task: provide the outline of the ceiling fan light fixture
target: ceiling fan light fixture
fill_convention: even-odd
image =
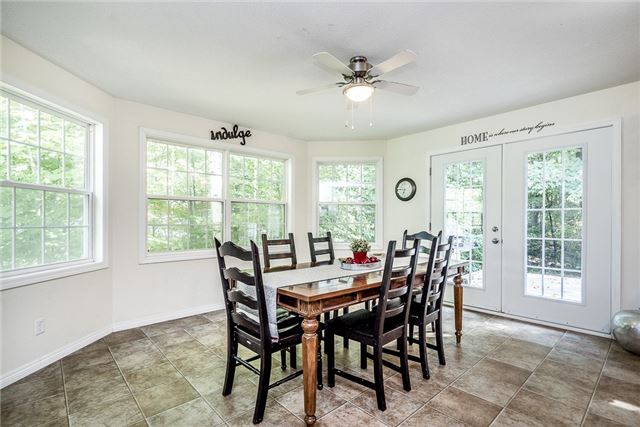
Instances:
[[[343,94],[351,101],[356,103],[363,102],[367,100],[372,96],[374,91],[374,87],[370,84],[365,82],[366,83],[357,83],[346,85],[343,90]]]

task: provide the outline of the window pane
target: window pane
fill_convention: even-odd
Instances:
[[[170,173],[169,180],[169,194],[175,196],[185,196],[189,195],[188,175],[187,172],[174,171]]]
[[[68,196],[66,193],[50,192],[45,192],[45,219],[46,217],[45,225],[49,227],[62,226],[66,227],[68,224],[68,209],[67,202]],[[66,247],[66,240],[65,245]]]
[[[73,227],[69,229],[69,243],[68,248],[69,256],[69,260],[75,260],[86,259],[88,256],[87,248],[88,238],[88,227]]]
[[[45,228],[44,239],[44,263],[52,263],[66,261],[67,259],[67,236],[68,228]]]
[[[4,271],[13,269],[13,229],[0,229],[0,268]]]
[[[8,158],[8,144],[6,140],[0,138],[0,181],[8,178],[9,163]]]
[[[13,188],[0,187],[0,228],[9,227],[13,227]]]
[[[177,226],[169,226],[169,251],[184,251],[189,249],[189,227],[176,225]]]
[[[581,272],[565,271],[563,278],[563,293],[562,298],[569,301],[578,302],[582,302],[582,287]]]
[[[204,173],[206,170],[206,157],[204,149],[198,149],[188,148],[189,171],[199,172]]]
[[[147,244],[148,252],[164,252],[168,251],[168,226],[157,226],[148,226],[147,231]]]
[[[206,173],[211,174],[218,175],[222,175],[222,153],[214,151],[206,151]]]
[[[564,268],[574,270],[581,270],[581,261],[582,255],[581,246],[581,242],[565,241],[564,244]]]
[[[527,245],[527,264],[530,266],[542,266],[542,240],[537,240],[529,239]]]
[[[15,188],[16,200],[16,226],[21,227],[40,227],[43,225],[42,204],[43,191],[37,190]]]
[[[65,186],[69,188],[83,189],[85,185],[85,175],[84,158],[77,156],[72,156],[67,154],[64,156],[65,166]]]
[[[582,206],[582,196],[583,188],[582,184],[583,178],[582,148],[577,148],[570,150],[566,150],[564,153],[565,168],[564,173],[565,208],[578,208]]]
[[[153,199],[148,201],[147,210],[147,223],[150,225],[163,225],[168,224],[168,200],[157,200]]]
[[[544,285],[543,296],[547,298],[556,299],[560,299],[562,296],[562,284],[561,271],[554,269],[545,269],[544,278]]]
[[[148,169],[147,172],[147,194],[154,195],[167,195],[167,187],[168,173],[166,170]]]
[[[168,168],[168,148],[166,144],[156,142],[152,141],[147,141],[147,167],[164,168]]]
[[[28,229],[17,228],[15,234],[15,268],[21,268],[30,267],[38,265],[42,263],[41,257],[42,241],[42,228]]]
[[[85,157],[87,135],[87,131],[85,127],[69,121],[65,121],[65,152],[81,157]]]
[[[187,148],[173,145],[169,145],[168,149],[169,159],[169,168],[174,170],[187,172]]]
[[[24,105],[13,100],[10,100],[10,129],[11,133],[10,138],[14,141],[23,142],[38,145],[38,110],[34,108]]]
[[[62,152],[63,151],[64,129],[64,120],[61,118],[45,112],[40,112],[40,143],[41,147]]]
[[[545,213],[545,237],[558,239],[562,237],[562,229],[561,210],[547,210]]]
[[[526,287],[525,291],[526,295],[538,296],[542,296],[542,282],[543,278],[542,274],[542,270],[538,268],[528,268],[527,270]]]
[[[544,240],[544,249],[545,267],[561,268],[562,240]]]
[[[10,179],[19,182],[37,184],[38,158],[38,149],[35,147],[11,142],[11,166]]]
[[[248,247],[251,239],[259,244],[262,234],[266,233],[270,239],[282,238],[284,235],[284,205],[278,204],[265,204],[233,202],[231,206],[231,237],[233,242],[244,247]]]
[[[527,175],[528,179],[527,195],[528,203],[528,207],[531,209],[537,209],[542,208],[542,203],[544,187],[544,166],[543,153],[533,153],[528,155]]]
[[[170,211],[169,209],[169,224],[184,225],[189,225],[190,219],[189,202],[181,200],[179,201],[173,200],[169,202]]]
[[[542,211],[528,211],[528,226],[527,233],[528,237],[542,237]]]
[[[73,226],[74,225],[88,225],[88,197],[84,195],[70,194],[69,197],[69,224]]]
[[[579,210],[566,210],[565,213],[564,231],[565,233],[564,237],[568,239],[582,239],[582,212]]]
[[[42,184],[56,186],[62,186],[63,182],[63,154],[57,152],[41,149],[40,166],[40,181]]]

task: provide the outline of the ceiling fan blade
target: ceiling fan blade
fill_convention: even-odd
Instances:
[[[337,83],[332,83],[330,84],[318,87],[301,90],[297,91],[296,94],[299,95],[305,95],[319,92],[339,87]]]
[[[350,75],[354,72],[346,65],[334,56],[327,52],[320,52],[313,55],[314,63],[319,67],[330,73],[335,75],[336,73]]]
[[[385,81],[380,81],[373,84],[375,88],[390,91],[399,94],[403,95],[410,96],[414,95],[420,88],[417,86],[395,82]]]
[[[412,51],[407,49],[397,54],[385,61],[379,64],[374,66],[369,70],[368,74],[374,76],[379,76],[386,73],[412,62],[417,59],[417,55]]]

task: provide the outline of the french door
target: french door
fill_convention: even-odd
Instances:
[[[432,176],[432,217],[432,230],[442,230],[445,237],[454,236],[455,253],[454,257],[465,261],[467,270],[471,273],[466,277],[465,304],[499,312],[501,304],[501,146],[483,148],[436,156],[431,158]],[[452,293],[449,287],[445,295],[445,300],[452,300]]]
[[[465,279],[465,305],[600,332],[610,332],[611,300],[613,190],[613,127],[593,129],[431,157],[432,175],[431,208],[432,228],[455,237],[456,247],[455,258],[466,260],[469,273]]]

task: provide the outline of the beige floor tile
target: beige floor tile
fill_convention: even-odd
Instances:
[[[508,409],[538,420],[545,425],[562,426],[579,426],[584,414],[584,410],[571,407],[563,403],[523,389],[513,398],[507,407]]]
[[[530,374],[528,370],[516,367],[502,362],[487,358],[481,361],[454,382],[453,386],[468,393],[475,395],[502,407],[508,402],[511,397],[515,394],[528,378]]]
[[[405,420],[421,407],[423,406],[423,403],[409,397],[405,393],[397,391],[390,387],[385,387],[385,397],[387,409],[383,412],[378,409],[375,391],[369,389],[352,400],[351,403],[357,406],[364,411],[373,416],[380,421],[391,426],[397,426]]]
[[[512,338],[498,347],[488,355],[489,358],[510,364],[527,370],[532,371],[537,367],[551,350],[553,348],[536,343]]]
[[[548,360],[549,360],[565,364],[579,369],[586,372],[591,373],[594,377],[602,370],[603,361],[565,348],[556,347],[548,354]]]
[[[117,363],[119,368],[124,371],[130,371],[161,363],[167,360],[149,339],[146,338],[141,340],[133,341],[121,344],[112,348],[113,356]]]
[[[546,424],[537,417],[524,414],[508,409],[506,409],[498,415],[491,425],[493,427],[546,427],[551,425]]]
[[[69,392],[85,386],[91,383],[108,380],[115,378],[121,378],[121,373],[113,359],[109,362],[104,364],[94,365],[81,369],[74,370],[70,372],[65,371],[64,374],[65,387],[68,393]]]
[[[449,384],[440,382],[435,377],[431,377],[428,381],[419,375],[412,374],[410,374],[411,390],[408,392],[404,390],[403,383],[401,375],[396,375],[385,381],[385,385],[408,395],[411,399],[419,401],[423,404],[427,402],[446,387]]]
[[[337,408],[347,402],[346,401],[332,392],[329,388],[316,391],[316,417],[320,418]],[[277,398],[275,400],[292,413],[302,420],[304,420],[305,413],[304,410],[304,397],[303,388],[299,387],[288,392]]]
[[[82,386],[77,388],[67,390],[67,402],[70,414],[81,411],[85,407],[122,398],[131,396],[130,391],[121,375],[107,378],[99,381],[89,382]]]
[[[573,407],[586,410],[588,404],[594,390],[598,375],[597,373],[587,372],[577,367],[547,359],[540,366],[531,376],[524,385],[525,388],[538,394],[552,398]]]
[[[60,360],[53,363],[23,378],[13,383],[15,385],[27,382],[36,381],[40,381],[53,379],[56,377],[62,377],[61,364]]]
[[[87,426],[85,427],[102,426],[128,426],[143,421],[143,417],[134,399],[130,396],[123,397],[105,402],[95,402],[82,408],[79,412],[74,413],[69,415],[70,426],[73,427]]]
[[[154,415],[194,399],[198,397],[198,392],[184,379],[182,378],[174,382],[157,385],[135,393],[134,394],[143,413],[147,418]]]
[[[624,425],[600,416],[594,414],[589,411],[586,416],[582,427],[619,427]]]
[[[110,347],[118,345],[126,342],[135,341],[140,339],[145,338],[145,334],[141,330],[137,328],[132,329],[124,330],[112,333],[103,338],[104,342]]]
[[[99,348],[91,351],[78,351],[62,359],[62,365],[65,375],[74,371],[96,365],[105,364],[113,361],[113,357],[107,348]]]
[[[159,385],[173,382],[182,378],[182,375],[175,369],[171,363],[166,362],[131,371],[126,371],[124,375],[131,389],[134,393]]]
[[[52,375],[48,376],[40,377],[45,379],[36,379],[27,381],[23,381],[12,384],[4,388],[0,392],[0,402],[2,410],[8,407],[38,400],[63,393],[63,383],[61,375]]]
[[[567,331],[560,341],[556,344],[556,348],[571,351],[599,360],[605,360],[611,341],[610,339],[588,335]]]
[[[50,421],[56,421],[61,418],[66,417],[67,413],[66,408],[64,394],[60,394],[41,399],[2,408],[0,416],[0,425],[7,426],[35,426],[43,424]]]
[[[206,402],[203,398],[198,398],[160,413],[149,418],[148,423],[150,427],[161,427],[165,426],[170,427],[212,426],[219,425],[223,423],[222,419]]]
[[[604,367],[603,375],[629,382],[640,384],[640,356],[627,351],[621,348],[618,344],[614,342],[611,347],[610,352]]]
[[[185,329],[190,328],[197,326],[212,323],[209,319],[204,316],[200,315],[195,315],[187,317],[184,318],[180,318],[173,321],[175,324]]]
[[[217,391],[204,396],[205,398],[214,409],[223,419],[227,420],[237,415],[254,409],[258,389],[256,384],[249,383],[244,383],[240,384],[235,384],[230,395],[223,397],[221,391]]]
[[[564,334],[564,331],[558,329],[532,324],[526,324],[526,323],[519,327],[513,337],[518,339],[532,342],[547,346],[553,346],[561,339]]]
[[[640,384],[631,383],[603,376],[598,385],[589,409],[594,414],[627,425],[640,425]]]
[[[472,426],[488,426],[503,408],[495,404],[465,392],[454,387],[449,387],[431,400],[427,406],[432,408],[443,414],[461,421]]]
[[[350,403],[346,403],[318,420],[315,425],[319,427],[351,426],[386,427],[386,425]]]
[[[337,376],[336,377],[335,386],[329,389],[334,393],[340,397],[346,400],[352,400],[352,399],[368,390],[368,388],[362,385]],[[357,376],[363,375],[359,372],[351,369],[346,368],[343,370]],[[324,382],[324,386],[327,387],[326,372],[325,370]]]
[[[433,427],[464,427],[467,425],[462,422],[439,412],[433,408],[426,405],[411,416],[400,425],[402,427],[422,427],[426,426]]]
[[[157,335],[172,333],[182,331],[185,329],[171,321],[169,322],[163,322],[150,325],[144,326],[140,328],[145,334],[147,337],[151,337]]]
[[[306,424],[296,417],[275,401],[269,401],[266,406],[262,422],[258,425],[261,427],[280,427],[285,426],[298,427],[302,427]],[[244,427],[252,425],[253,413],[254,409],[252,408],[239,415],[235,414],[232,418],[227,421],[227,426],[232,427]]]
[[[195,340],[194,338],[185,331],[181,330],[176,332],[166,334],[154,335],[149,339],[157,345],[161,350],[167,347],[187,342]]]
[[[195,340],[185,342],[165,347],[162,350],[162,352],[166,358],[173,361],[191,354],[205,353],[208,354],[209,350],[202,344]]]

